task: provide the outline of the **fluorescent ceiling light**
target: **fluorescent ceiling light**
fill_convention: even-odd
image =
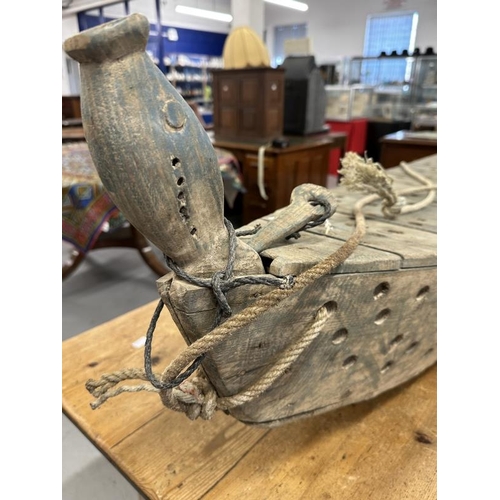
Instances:
[[[265,0],[266,2],[284,7],[286,7],[304,12],[308,10],[308,6],[306,3],[300,2],[293,0]]]
[[[192,15],[193,16],[220,21],[226,22],[230,23],[233,19],[232,15],[213,11],[195,8],[179,5],[175,6],[175,12],[182,14]]]

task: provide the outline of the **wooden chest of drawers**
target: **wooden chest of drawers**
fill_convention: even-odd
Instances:
[[[252,140],[265,141],[283,135],[284,85],[284,70],[271,68],[250,68],[247,69],[213,70],[214,132],[217,137],[230,140]]]

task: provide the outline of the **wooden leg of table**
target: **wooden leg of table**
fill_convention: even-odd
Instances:
[[[75,249],[73,249],[70,254],[69,259],[63,264],[62,269],[62,281],[66,278],[77,269],[77,268],[85,258],[85,254]]]
[[[141,256],[148,266],[156,273],[161,277],[168,273],[170,271],[166,264],[161,261],[155,254],[150,244],[144,236],[131,225],[130,228],[132,233],[132,237],[135,243],[135,247],[138,249]]]

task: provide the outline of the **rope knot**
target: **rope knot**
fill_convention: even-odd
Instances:
[[[230,275],[228,278],[226,271],[218,271],[213,274],[211,281],[211,287],[213,291],[219,307],[223,315],[227,317],[231,316],[232,310],[226,298],[225,293],[228,287],[223,285],[228,285],[232,278]]]
[[[176,411],[184,412],[190,420],[194,420],[200,417],[205,420],[210,420],[213,416],[217,408],[217,395],[213,387],[203,375],[199,371],[199,375],[192,378],[192,380],[184,380],[181,384],[176,387],[163,390],[160,391],[160,397],[164,406]]]
[[[406,206],[406,198],[402,196],[397,196],[396,200],[393,204],[393,200],[389,201],[385,198],[382,202],[382,207],[381,209],[385,217],[392,219],[401,214],[404,206]]]
[[[293,287],[295,283],[295,277],[292,275],[287,275],[282,278],[283,279],[283,283],[279,286],[280,289],[287,290],[293,288]]]

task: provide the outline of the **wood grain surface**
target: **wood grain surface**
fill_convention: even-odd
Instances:
[[[156,301],[63,342],[62,347],[63,370],[62,375],[63,411],[141,493],[147,499],[282,499],[322,499],[424,500],[437,498],[436,487],[437,466],[436,459],[436,365],[430,368],[415,379],[374,399],[270,429],[246,425],[219,411],[211,421],[191,421],[183,414],[164,408],[155,393],[123,394],[108,401],[98,411],[90,408],[92,397],[84,387],[86,380],[123,368],[143,367],[143,348],[134,344],[144,336],[156,305]],[[153,349],[154,370],[160,371],[184,348],[185,342],[165,309],[156,327]]]

